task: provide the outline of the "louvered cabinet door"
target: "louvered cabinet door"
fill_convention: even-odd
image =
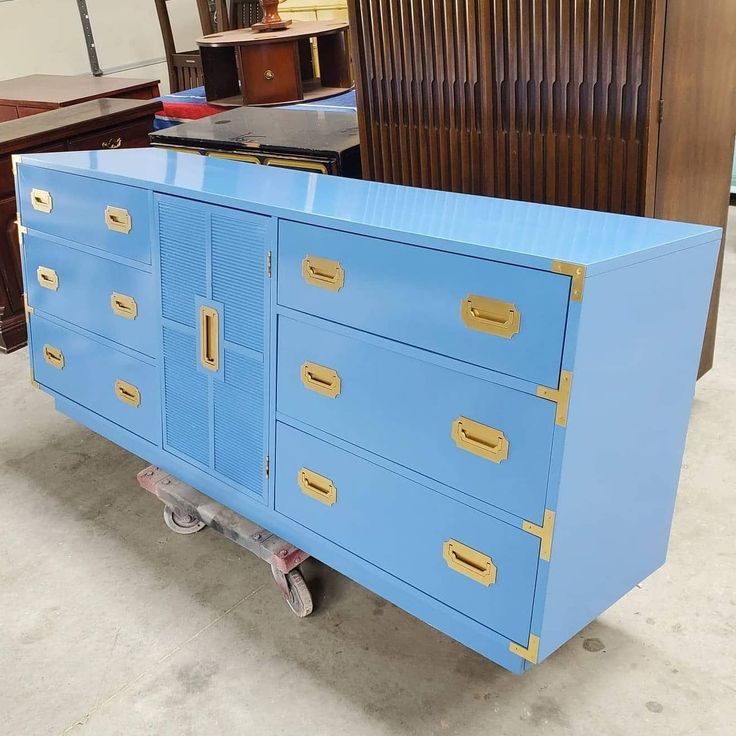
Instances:
[[[221,306],[222,364],[218,375],[213,376],[213,470],[239,486],[259,495],[263,492],[265,448],[265,390],[264,379],[265,341],[264,306],[267,280],[266,255],[270,218],[211,207],[211,292],[214,303]]]
[[[270,228],[270,218],[162,195],[157,200],[163,327],[164,443],[167,450],[202,468],[237,490],[259,497],[264,497],[264,460],[266,455],[265,308],[267,293],[266,254]]]

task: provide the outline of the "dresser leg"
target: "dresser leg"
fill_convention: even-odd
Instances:
[[[5,353],[9,353],[23,347],[27,344],[27,335],[25,315],[22,311],[0,319],[0,352]]]

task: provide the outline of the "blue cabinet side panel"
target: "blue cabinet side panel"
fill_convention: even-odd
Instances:
[[[196,319],[195,297],[207,298],[207,283],[206,244],[208,236],[208,221],[207,210],[200,205],[170,197],[158,197],[157,201],[159,225],[158,237],[160,250],[162,307],[163,317],[194,328]]]
[[[718,248],[718,241],[587,279],[582,306],[552,550],[541,631],[540,660],[556,649],[664,562]]]
[[[226,341],[233,342],[263,353],[264,309],[264,286],[266,229],[269,219],[262,216],[240,213],[226,214],[218,211],[212,218],[211,226],[212,272],[212,298],[225,304],[224,327],[224,337]]]

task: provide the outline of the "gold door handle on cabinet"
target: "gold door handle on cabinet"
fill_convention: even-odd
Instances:
[[[45,361],[53,367],[59,370],[63,370],[65,363],[65,359],[63,353],[60,349],[46,343],[43,348],[43,356]]]
[[[488,586],[496,582],[497,568],[490,557],[454,539],[450,539],[443,544],[443,556],[448,566],[453,570],[462,574],[483,585]]]
[[[219,314],[216,309],[208,306],[200,306],[200,360],[203,366],[209,370],[214,371],[219,371]]]
[[[459,448],[483,457],[496,463],[500,463],[508,458],[509,448],[509,443],[503,431],[461,416],[452,423],[451,437]]]
[[[128,234],[132,228],[132,218],[128,210],[121,208],[108,205],[105,209],[105,221],[107,228],[112,231],[124,234]]]
[[[124,294],[113,292],[111,296],[111,306],[113,313],[126,319],[133,320],[137,318],[137,304],[134,298]]]
[[[301,468],[298,472],[298,483],[299,487],[303,493],[327,505],[332,505],[336,502],[337,490],[335,486],[331,480],[319,474],[305,468]]]
[[[50,192],[44,190],[33,188],[30,193],[32,207],[39,212],[50,213],[53,208],[53,200]]]
[[[513,303],[501,301],[486,297],[475,295],[469,295],[461,302],[461,318],[468,328],[509,339],[520,331],[520,312]]]
[[[303,260],[302,265],[302,273],[305,280],[308,284],[332,291],[338,291],[344,286],[344,271],[339,261],[307,255]]]
[[[301,379],[305,387],[311,390],[331,398],[335,398],[340,394],[341,388],[341,380],[337,372],[330,368],[309,362],[304,362],[301,367]]]
[[[57,272],[53,269],[47,267],[39,266],[36,272],[38,283],[43,288],[55,291],[59,289],[59,280]]]
[[[117,397],[120,401],[136,408],[140,407],[141,397],[139,389],[136,386],[121,379],[115,381],[115,392]]]

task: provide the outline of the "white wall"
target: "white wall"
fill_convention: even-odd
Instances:
[[[0,80],[37,73],[60,74],[82,74],[91,73],[76,0],[8,0],[0,3]],[[117,76],[161,78],[163,90],[167,88],[167,73],[163,58],[163,47],[153,0],[87,0],[90,17],[101,68]],[[195,3],[191,0],[169,0],[169,10],[178,48],[184,50],[195,48],[194,39],[201,34]],[[123,71],[120,67],[134,67]]]

